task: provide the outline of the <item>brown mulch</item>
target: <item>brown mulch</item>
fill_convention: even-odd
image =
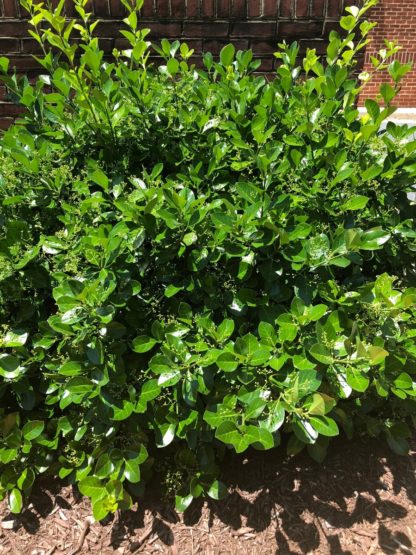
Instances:
[[[117,514],[104,523],[95,523],[91,518],[87,501],[81,498],[69,487],[62,487],[57,483],[44,484],[33,493],[29,507],[15,520],[15,530],[3,526],[9,517],[4,504],[0,505],[0,514],[3,524],[0,528],[0,554],[25,555],[104,555],[112,553],[126,554],[219,555],[227,554],[238,555],[298,554],[369,555],[402,553],[408,555],[416,552],[416,452],[414,448],[409,458],[393,455],[382,443],[374,441],[363,443],[355,441],[336,444],[325,462],[321,466],[304,455],[289,459],[279,452],[251,453],[245,458],[230,455],[227,461],[224,479],[230,487],[231,495],[223,502],[207,501],[195,502],[184,515],[177,514],[170,503],[162,500],[155,489],[129,512]]]

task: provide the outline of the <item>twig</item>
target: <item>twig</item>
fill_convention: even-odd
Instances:
[[[47,551],[46,555],[52,555],[56,549],[56,545],[52,547]]]
[[[153,522],[152,524],[142,536],[136,543],[137,544],[131,546],[130,551],[133,552],[137,551],[144,543],[154,532],[153,527]]]
[[[84,523],[82,530],[81,535],[78,542],[76,546],[69,554],[70,555],[76,555],[81,549],[85,540],[85,539],[90,527],[90,523],[87,519]]]
[[[375,538],[375,534],[374,533],[370,533],[363,531],[356,530],[352,530],[355,534],[366,537],[373,539]]]
[[[323,526],[319,517],[317,516],[315,516],[315,519],[319,526],[319,527],[323,534],[325,538],[329,545],[329,536],[325,530]]]

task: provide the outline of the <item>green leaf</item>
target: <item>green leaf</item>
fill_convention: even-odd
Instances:
[[[298,330],[298,325],[292,321],[292,316],[288,314],[284,314],[278,318],[277,322],[279,326],[278,334],[280,342],[293,342],[297,336]]]
[[[108,478],[113,471],[114,470],[114,466],[108,454],[104,453],[99,457],[95,466],[94,472],[95,476],[101,479]]]
[[[222,65],[226,67],[230,65],[234,59],[235,49],[234,45],[230,43],[230,44],[227,45],[223,47],[220,53],[220,60]]]
[[[389,354],[386,350],[380,347],[374,346],[370,346],[367,350],[369,357],[371,366],[372,365],[378,365],[382,363]]]
[[[191,504],[193,500],[193,498],[192,494],[189,494],[184,496],[178,495],[176,495],[175,500],[175,507],[178,512],[184,512]]]
[[[158,380],[153,379],[144,383],[141,389],[140,396],[136,406],[136,411],[140,413],[145,412],[148,402],[158,397],[161,391],[161,387],[158,384]]]
[[[156,374],[160,374],[171,371],[175,368],[174,364],[171,359],[164,355],[156,355],[150,360],[149,365],[150,369]]]
[[[94,519],[98,522],[99,521],[104,519],[110,512],[110,507],[109,505],[104,498],[99,498],[97,499],[96,499],[92,506]],[[105,492],[105,490],[103,487],[103,491]]]
[[[13,488],[9,495],[9,506],[12,513],[17,514],[21,512],[23,506],[23,502],[21,493],[18,488]]]
[[[355,391],[363,393],[368,388],[370,381],[364,374],[357,369],[352,367],[347,367],[346,376],[346,380],[349,386]]]
[[[127,480],[132,483],[138,483],[140,480],[141,475],[140,474],[140,469],[139,465],[136,460],[132,460],[128,459],[129,460],[125,460],[125,462],[124,475]]]
[[[393,434],[387,431],[386,436],[387,442],[392,451],[401,456],[405,456],[408,455],[410,447],[408,442],[406,438]]]
[[[3,73],[7,73],[9,66],[9,59],[5,57],[1,56],[3,57],[0,57],[0,69]]]
[[[179,69],[179,62],[175,58],[171,58],[167,63],[167,69],[169,73],[171,76],[175,76],[178,73]]]
[[[232,445],[237,453],[240,453],[244,451],[248,448],[250,442],[249,439],[242,434],[234,423],[230,421],[225,421],[220,424],[216,431],[215,436],[216,438],[226,444]]]
[[[308,419],[297,416],[295,416],[292,422],[292,428],[297,438],[304,444],[313,444],[317,439],[319,434],[309,421]]]
[[[239,416],[239,414],[236,410],[234,405],[229,406],[228,404],[223,403],[219,404],[208,405],[206,409],[203,416],[204,421],[208,423],[211,427],[215,428],[219,427],[221,423],[228,420],[232,421],[236,421]]]
[[[245,416],[246,420],[257,419],[262,413],[267,405],[267,401],[261,398],[257,398],[250,402],[245,411]]]
[[[12,347],[19,347],[24,346],[26,342],[29,334],[21,330],[9,330],[4,337],[2,341],[3,346],[11,348]],[[0,341],[1,344],[1,338]]]
[[[60,366],[60,367],[58,371],[59,373],[60,374],[68,376],[74,376],[78,375],[82,373],[83,367],[81,363],[74,361],[69,361]]]
[[[96,170],[92,172],[89,176],[92,181],[99,185],[106,191],[108,190],[109,182],[108,178],[105,174],[101,169],[96,169]]]
[[[236,370],[238,366],[238,362],[232,352],[225,351],[220,354],[216,359],[216,363],[219,368],[225,372],[232,372]]]
[[[69,380],[66,385],[65,389],[70,393],[74,395],[83,395],[91,392],[94,388],[93,382],[86,378],[82,377],[74,377]]]
[[[157,447],[161,448],[166,447],[174,441],[175,435],[176,425],[167,423],[156,428],[155,433],[155,439]]]
[[[172,386],[176,384],[180,381],[182,375],[180,370],[179,369],[175,369],[168,372],[163,372],[165,373],[160,374],[157,382],[158,386],[163,387],[167,387]]]
[[[250,425],[245,427],[245,437],[250,444],[260,447],[265,450],[270,449],[274,447],[274,440],[273,436],[267,429]]]
[[[376,228],[376,229],[365,231],[361,236],[361,244],[360,248],[363,250],[377,250],[380,248],[390,239],[391,235],[387,232]]]
[[[311,416],[309,420],[316,431],[325,436],[331,437],[339,435],[339,430],[336,422],[332,418],[325,416]]]
[[[266,429],[271,433],[275,433],[276,431],[280,429],[284,422],[285,418],[285,411],[283,405],[279,401],[275,401],[272,405],[269,401],[268,410],[268,414],[265,420],[260,421],[259,424],[262,427]]]
[[[211,485],[208,491],[207,490],[207,495],[213,499],[218,500],[223,499],[227,496],[228,490],[227,492],[227,488],[224,483],[218,480],[214,480]]]
[[[354,27],[356,23],[356,18],[352,15],[347,15],[349,16],[345,16],[341,17],[340,22],[340,26],[344,29],[348,31],[351,31]]]
[[[45,425],[43,421],[34,420],[25,424],[22,429],[22,433],[25,439],[31,441],[35,439],[40,436],[44,429]]]
[[[135,338],[132,343],[133,345],[133,351],[137,352],[138,353],[144,353],[151,350],[156,344],[157,342],[155,339],[145,335],[142,335]]]
[[[35,474],[31,467],[25,468],[19,477],[16,483],[19,489],[23,491],[31,488],[35,480]]]
[[[82,480],[78,484],[78,488],[81,494],[86,496],[90,498],[94,501],[94,500],[99,499],[106,495],[106,491],[104,486],[102,484],[101,480],[95,477],[90,476]]]
[[[19,361],[15,356],[7,354],[0,354],[0,375],[7,379],[13,379],[18,377],[22,372]]]
[[[362,195],[356,195],[343,204],[341,208],[346,211],[352,211],[361,210],[365,208],[369,200],[369,197]]]
[[[413,381],[410,375],[406,373],[401,373],[394,381],[394,383],[395,387],[401,389],[405,390],[414,388],[413,387]]]
[[[295,393],[295,398],[300,399],[311,393],[315,391],[320,387],[322,380],[317,371],[313,369],[304,369],[306,370],[301,370],[295,374],[294,380],[294,384],[293,388]]]
[[[307,410],[310,415],[318,415],[322,416],[327,413],[335,406],[336,402],[334,399],[323,393],[314,393],[306,402],[304,406]]]
[[[373,120],[377,120],[380,114],[380,108],[377,102],[371,99],[366,99],[365,102],[365,106],[368,113],[371,117]]]
[[[316,343],[310,348],[309,353],[318,361],[325,365],[329,365],[333,363],[333,358],[330,352],[324,345]]]
[[[328,441],[324,436],[320,436],[316,442],[317,443],[307,445],[307,450],[312,459],[319,463],[322,463],[327,455]]]
[[[251,356],[249,360],[250,367],[251,366],[260,366],[266,363],[270,358],[270,351],[266,349],[257,349]]]
[[[217,337],[218,341],[223,342],[227,340],[233,333],[234,332],[235,324],[234,320],[228,319],[226,319],[218,326],[217,331]]]

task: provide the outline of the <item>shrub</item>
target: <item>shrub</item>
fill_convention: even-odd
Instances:
[[[373,59],[374,71],[387,68],[393,84],[383,84],[378,99],[366,101],[363,116],[356,107],[358,95],[372,75],[356,73],[356,60],[373,25],[361,19],[373,0],[360,9],[351,6],[341,21],[342,36],[332,31],[326,55],[322,60],[310,49],[299,66],[298,44],[280,45],[276,78],[269,81],[255,72],[259,65],[250,51],[236,53],[232,44],[222,49],[219,62],[206,53],[202,71],[189,64],[192,51],[184,44],[164,40],[156,49],[164,63],[156,69],[148,62],[150,44],[137,22],[138,4],[129,8],[122,34],[132,46],[106,59],[94,34],[96,24],[85,10],[86,0],[74,1],[80,19],[68,21],[61,15],[62,3],[53,11],[27,0],[22,5],[31,13],[32,34],[44,50],[39,62],[46,72],[33,84],[8,72],[8,60],[1,59],[4,80],[12,96],[25,108],[25,114],[1,139],[0,215],[1,381],[1,494],[8,497],[11,510],[18,513],[37,475],[48,473],[66,479],[91,498],[97,520],[114,510],[131,506],[165,448],[170,460],[168,485],[181,484],[176,496],[177,508],[183,510],[198,496],[223,497],[226,488],[219,480],[221,462],[230,450],[270,449],[284,442],[289,455],[306,448],[314,459],[322,461],[332,436],[383,436],[396,452],[405,453],[415,415],[415,300],[415,203],[410,197],[416,174],[416,157],[411,128],[382,122],[395,111],[392,103],[409,66],[391,60],[398,48],[391,42]]]

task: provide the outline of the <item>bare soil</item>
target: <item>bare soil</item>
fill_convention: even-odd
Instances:
[[[163,500],[155,487],[129,512],[117,514],[102,523],[92,522],[89,504],[69,487],[64,487],[58,482],[44,482],[34,491],[28,508],[15,521],[15,529],[7,528],[8,515],[4,502],[0,507],[0,516],[3,522],[0,532],[0,554],[25,555],[144,554],[196,555],[295,554],[370,555],[402,553],[408,555],[416,552],[416,443],[409,458],[393,455],[384,444],[376,441],[343,443],[339,441],[323,464],[319,465],[303,454],[290,459],[279,452],[251,453],[245,457],[229,456],[223,478],[230,488],[230,496],[222,502],[208,501],[195,502],[184,515],[177,514],[171,502]]]

